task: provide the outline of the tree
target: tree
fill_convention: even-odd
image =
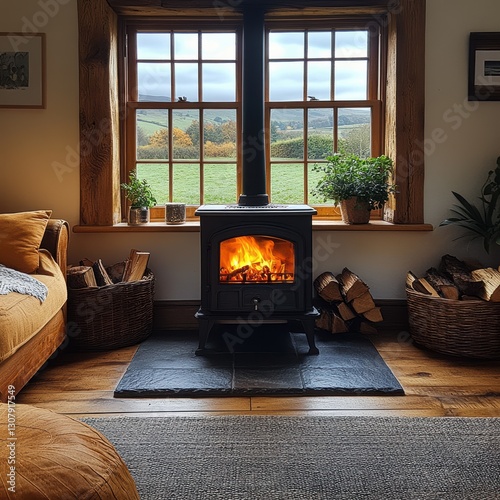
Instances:
[[[187,127],[187,128],[185,132],[188,134],[191,139],[193,145],[199,146],[200,140],[199,121],[195,120]]]
[[[355,126],[343,137],[338,139],[338,152],[345,154],[354,154],[360,157],[365,158],[371,156],[371,130],[369,124],[364,124]]]
[[[220,126],[222,134],[222,143],[234,143],[236,139],[236,122],[232,120],[230,120],[221,124]]]
[[[163,128],[155,131],[150,137],[149,141],[149,145],[162,148],[168,146],[168,130],[167,128]]]
[[[178,128],[173,127],[173,141],[174,145],[183,147],[192,146],[193,142],[190,136],[184,131]]]
[[[142,127],[138,126],[137,129],[137,145],[140,146],[144,146],[148,144],[149,142],[149,138]]]

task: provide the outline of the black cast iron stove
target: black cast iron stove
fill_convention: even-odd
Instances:
[[[198,354],[203,354],[210,330],[216,322],[231,322],[257,326],[266,322],[300,320],[308,339],[310,355],[318,353],[314,340],[314,324],[319,314],[312,304],[312,217],[317,211],[306,205],[270,205],[266,189],[264,132],[264,8],[243,2],[243,101],[242,106],[243,188],[237,205],[203,205],[194,213],[200,217],[201,255],[201,306],[196,316],[200,321],[200,334]]]
[[[201,237],[201,306],[196,316],[200,321],[200,342],[198,354],[203,353],[210,330],[216,322],[226,321],[258,326],[264,322],[297,320],[301,321],[307,336],[310,354],[318,354],[314,341],[314,326],[318,313],[312,304],[312,216],[316,211],[307,205],[268,205],[260,207],[203,205],[196,211],[200,217]]]

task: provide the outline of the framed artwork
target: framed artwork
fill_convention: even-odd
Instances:
[[[0,108],[45,108],[45,33],[0,33]]]
[[[500,101],[500,33],[494,32],[474,32],[470,33],[469,44],[469,66],[468,89],[468,100],[491,101]]]

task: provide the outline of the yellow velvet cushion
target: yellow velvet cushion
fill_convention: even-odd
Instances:
[[[8,267],[24,273],[33,273],[39,268],[39,249],[47,224],[52,212],[51,210],[41,210],[37,211],[0,214],[0,263]]]

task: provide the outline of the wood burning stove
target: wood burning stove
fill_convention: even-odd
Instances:
[[[270,205],[266,189],[266,181],[264,135],[264,5],[251,5],[243,2],[242,134],[243,154],[242,192],[237,205],[203,205],[194,213],[200,216],[201,254],[201,306],[196,316],[200,321],[200,340],[198,354],[203,353],[209,333],[214,323],[222,321],[245,322],[250,325],[259,325],[263,322],[297,320],[303,323],[309,346],[309,353],[318,354],[314,339],[314,323],[319,314],[312,304],[312,216],[317,211],[306,205]]]
[[[200,321],[200,343],[198,353],[203,353],[209,332],[216,321],[243,322],[255,325],[271,321],[300,320],[304,327],[311,353],[318,353],[314,341],[314,322],[318,314],[312,303],[312,216],[316,211],[307,205],[269,205],[253,207],[232,204],[228,206],[208,205],[201,206],[196,213],[200,216],[201,236],[201,306],[196,316]]]

